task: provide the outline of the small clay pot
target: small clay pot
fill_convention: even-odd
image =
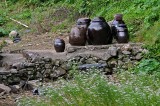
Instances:
[[[57,38],[54,40],[54,47],[56,52],[64,52],[65,46],[65,41],[63,39]]]
[[[117,34],[116,26],[120,24],[125,24],[125,22],[123,20],[123,15],[121,14],[115,14],[114,19],[111,24],[111,28],[113,37],[116,39],[116,32]]]
[[[102,17],[95,17],[91,22],[88,28],[88,32],[87,37],[88,44],[93,45],[104,45],[109,44],[113,41],[112,40],[111,30],[108,24],[104,18]]]
[[[128,43],[129,39],[129,35],[127,27],[125,24],[120,24],[115,27],[116,31],[116,39],[118,43]]]

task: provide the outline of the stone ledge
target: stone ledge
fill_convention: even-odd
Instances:
[[[66,51],[62,53],[57,53],[53,50],[23,50],[21,53],[23,54],[18,54],[14,53],[5,56],[12,56],[11,60],[13,61],[11,65],[8,61],[9,69],[4,69],[7,67],[1,68],[0,69],[0,83],[5,83],[7,84],[20,82],[22,80],[27,80],[28,78],[33,79],[54,79],[67,74],[73,64],[76,63],[80,70],[81,69],[87,69],[93,66],[98,68],[102,68],[102,70],[106,73],[113,73],[120,69],[124,69],[124,70],[128,69],[128,66],[133,66],[144,57],[143,56],[142,54],[147,52],[147,50],[143,49],[143,44],[141,43],[130,43],[126,44],[121,44],[105,45],[95,46],[91,45],[87,46],[74,46],[66,45]],[[19,61],[20,56],[22,58],[23,56],[23,61]],[[14,57],[19,56],[18,59]],[[2,52],[3,56],[5,55]]]

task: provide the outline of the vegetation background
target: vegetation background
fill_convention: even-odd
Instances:
[[[98,16],[103,16],[108,21],[113,20],[114,14],[118,13],[122,13],[124,16],[124,20],[128,27],[130,34],[130,38],[131,42],[141,42],[145,44],[145,48],[149,50],[149,54],[145,54],[145,58],[137,64],[137,66],[128,70],[122,71],[116,74],[116,78],[120,84],[111,83],[107,82],[104,78],[99,76],[99,73],[95,73],[91,75],[85,77],[86,73],[85,74],[81,73],[75,75],[71,84],[65,81],[62,81],[61,87],[51,91],[51,88],[47,88],[47,90],[44,90],[46,94],[44,94],[48,101],[42,102],[44,98],[39,101],[35,99],[24,98],[19,104],[21,106],[39,104],[36,106],[60,105],[89,105],[120,106],[138,106],[136,105],[145,106],[158,106],[160,103],[160,67],[160,4],[160,0],[94,0],[0,0],[0,37],[6,37],[11,30],[17,30],[21,32],[24,37],[26,32],[29,30],[29,33],[40,34],[47,32],[58,33],[58,34],[63,33],[69,32],[71,27],[76,21],[80,17],[87,17],[91,18]],[[16,24],[9,18],[13,18],[30,26],[26,28],[18,24]]]

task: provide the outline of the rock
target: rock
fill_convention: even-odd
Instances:
[[[19,85],[20,87],[21,88],[25,90],[33,90],[33,85],[29,83],[26,81],[21,81]]]
[[[111,75],[112,74],[112,70],[109,68],[105,68],[104,73],[105,71],[105,75]]]
[[[16,37],[20,34],[15,30],[14,30],[9,33],[9,37],[12,38]]]
[[[96,63],[92,64],[87,64],[79,65],[78,68],[80,70],[84,70],[92,68],[98,68],[98,69],[107,67],[108,66],[105,62],[104,64],[99,63]]]
[[[23,51],[22,55],[24,55],[22,56],[26,58],[26,59],[31,61],[31,63],[35,62],[39,60],[40,60],[40,55],[37,53],[25,51]]]
[[[109,47],[108,51],[111,56],[117,56],[117,53],[118,51],[116,47]]]
[[[13,74],[17,74],[19,72],[15,69],[10,69],[10,73]]]
[[[32,85],[33,88],[37,88],[39,83],[39,80],[32,80],[28,81],[28,84]]]
[[[48,69],[50,69],[52,67],[51,64],[45,64],[45,68]]]
[[[58,77],[63,75],[66,74],[66,70],[62,69],[63,68],[59,68],[55,71],[58,76]]]
[[[0,94],[1,92],[10,93],[11,89],[11,88],[3,84],[0,84]]]
[[[19,83],[21,81],[20,77],[16,77],[12,76],[12,83]]]
[[[103,60],[99,60],[98,63],[99,63],[103,64],[107,62]]]
[[[86,60],[86,63],[91,64],[98,63],[92,59],[94,58],[90,58]]]
[[[109,67],[113,68],[117,66],[117,61],[115,60],[111,60],[109,63]]]
[[[6,75],[10,74],[10,71],[7,71],[3,68],[4,69],[0,70],[0,75]]]
[[[125,51],[127,50],[121,52],[126,55],[130,55],[132,53],[129,51]]]
[[[12,94],[13,93],[19,93],[20,89],[20,86],[18,85],[13,85],[11,86],[10,86]]]
[[[146,49],[143,49],[142,53],[146,54],[150,52]]]
[[[16,64],[15,62],[12,66],[12,68],[19,70],[24,68],[24,65],[22,63],[18,62]]]
[[[61,60],[56,60],[55,63],[56,66],[60,66],[61,64]]]
[[[107,52],[103,54],[103,56],[102,60],[108,60],[113,57],[111,56],[113,55],[111,55]]]
[[[68,53],[72,53],[76,51],[76,49],[71,47],[67,47],[69,48],[66,48],[66,50]]]
[[[124,44],[121,48],[122,51],[131,51],[132,49],[131,45],[129,44]]]
[[[125,63],[120,60],[118,60],[118,66],[121,66]]]
[[[138,54],[136,53],[139,53],[139,50],[137,48],[133,48],[132,51],[132,53],[134,56]]]
[[[66,74],[66,70],[62,69],[63,68],[59,68],[55,70],[54,71],[54,72],[50,74],[50,77],[53,78],[57,78],[61,76]]]
[[[141,60],[142,58],[142,53],[138,53],[135,58],[137,60]]]

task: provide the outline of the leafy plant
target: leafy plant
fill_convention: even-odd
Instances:
[[[0,16],[0,26],[4,25],[7,21],[6,17]]]
[[[140,62],[136,68],[135,67],[135,71],[139,73],[143,73],[148,74],[146,73],[150,74],[153,74],[155,72],[160,72],[160,68],[159,65],[160,67],[160,62],[155,59],[144,59],[141,61]]]
[[[3,37],[9,34],[9,31],[6,30],[2,28],[0,28],[0,37]]]

